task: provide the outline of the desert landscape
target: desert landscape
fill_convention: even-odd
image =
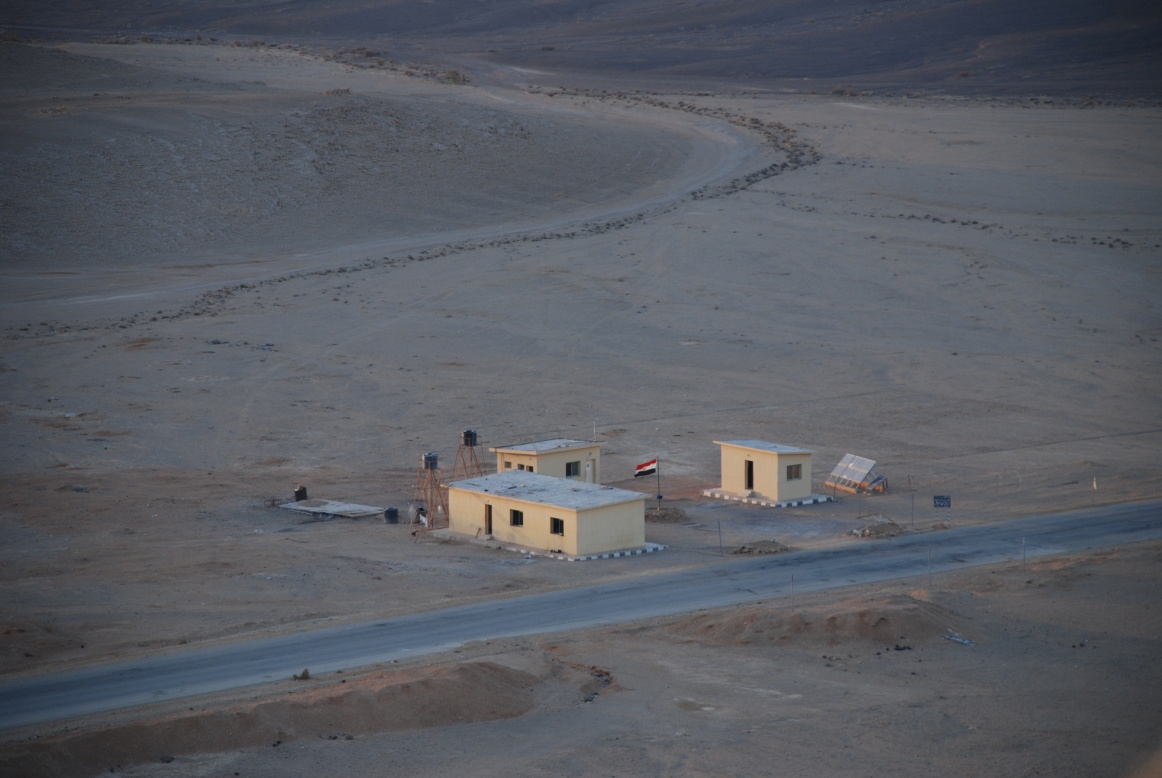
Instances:
[[[225,8],[203,3],[79,4],[65,11],[12,2],[0,17],[0,254],[1,682],[68,668],[575,586],[730,563],[734,550],[801,551],[870,541],[851,532],[885,519],[909,533],[1162,497],[1162,289],[1161,16],[1132,4],[1103,11],[1072,2],[1049,20],[1044,9],[997,2],[839,3],[826,15],[804,3],[313,3]],[[445,654],[0,733],[4,774],[173,776],[296,775],[1162,775],[1160,544],[1149,543],[836,590],[591,630],[471,644]],[[658,456],[667,514],[646,524],[646,539],[667,549],[639,557],[566,563],[369,520],[311,520],[276,507],[301,483],[316,497],[404,507],[425,451],[451,459],[461,430],[474,428],[488,446],[557,437],[603,440],[604,483],[654,493],[632,477],[635,464]],[[757,438],[813,449],[816,487],[847,451],[876,459],[888,492],[795,509],[764,509],[710,500],[722,438]],[[934,494],[953,495],[951,515],[933,512]]]

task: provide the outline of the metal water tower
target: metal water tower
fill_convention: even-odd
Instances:
[[[447,525],[448,515],[447,496],[442,481],[438,453],[428,452],[421,455],[413,496],[414,516],[429,529]]]
[[[468,429],[461,434],[456,458],[451,478],[452,481],[483,476],[482,453],[482,445],[475,429]]]

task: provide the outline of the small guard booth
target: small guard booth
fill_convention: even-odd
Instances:
[[[645,546],[644,507],[646,494],[523,471],[509,471],[453,482],[448,486],[449,530],[474,537],[490,537],[522,546],[576,556],[585,556],[638,548]]]
[[[804,500],[812,497],[812,451],[792,446],[756,440],[713,441],[721,447],[721,491],[726,494],[765,499],[775,503]]]
[[[541,441],[492,448],[488,449],[497,455],[497,474],[510,470],[527,471],[556,477],[596,484],[600,483],[600,456],[601,442],[558,438]]]

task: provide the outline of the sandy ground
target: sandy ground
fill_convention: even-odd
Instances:
[[[460,85],[403,70],[355,68],[288,48],[72,44],[45,49],[2,44],[0,343],[2,672],[10,676],[155,651],[703,564],[734,547],[775,539],[796,549],[843,542],[873,514],[922,532],[935,523],[931,495],[952,494],[954,522],[974,522],[1162,495],[1159,284],[1159,108],[1030,100],[564,90],[509,82]],[[177,775],[440,774],[694,774],[1128,774],[1162,743],[1157,674],[1159,548],[1148,546],[1089,557],[980,571],[613,630],[486,646],[357,679],[316,679],[233,700],[11,735],[1,762],[18,773]],[[313,496],[402,507],[423,451],[451,458],[464,428],[478,428],[487,446],[562,435],[603,439],[606,482],[633,488],[632,465],[658,455],[666,494],[687,520],[647,525],[663,554],[574,565],[411,536],[410,528],[368,521],[304,522],[268,504],[304,482]],[[889,494],[784,512],[703,502],[699,489],[715,485],[721,437],[763,438],[816,450],[816,486],[846,451],[877,459]],[[951,628],[975,646],[943,639]]]

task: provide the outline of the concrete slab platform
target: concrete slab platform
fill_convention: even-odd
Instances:
[[[383,517],[385,508],[324,499],[309,499],[301,501],[282,504],[278,507],[305,513],[355,519],[373,517]]]

